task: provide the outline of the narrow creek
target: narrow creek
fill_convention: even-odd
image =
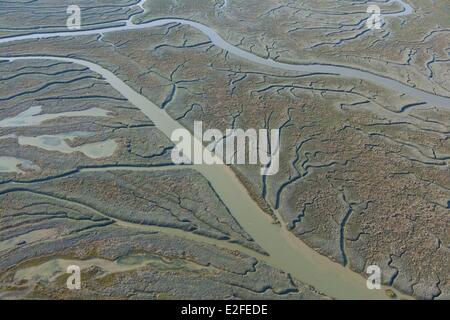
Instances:
[[[369,290],[366,286],[366,280],[362,276],[316,252],[287,230],[283,221],[281,226],[273,224],[272,219],[257,204],[251,197],[246,189],[230,168],[224,165],[195,165],[191,166],[205,177],[239,223],[263,249],[269,253],[269,257],[262,258],[269,264],[290,274],[303,282],[315,287],[319,291],[334,298],[343,299],[388,299],[384,290]],[[146,98],[135,91],[110,71],[94,63],[79,59],[48,56],[27,56],[2,58],[10,61],[40,59],[67,62],[82,65],[103,76],[108,83],[139,109],[169,138],[173,131],[183,127],[163,110]],[[397,297],[408,298],[397,292]]]
[[[175,18],[161,18],[146,23],[136,24],[128,20],[124,21],[124,25],[111,27],[101,27],[87,30],[37,33],[15,36],[9,36],[0,38],[0,44],[4,44],[16,41],[51,38],[56,37],[68,37],[94,35],[144,29],[166,25],[171,23],[188,25],[198,30],[207,36],[214,45],[236,56],[251,62],[261,65],[282,70],[310,73],[327,73],[345,77],[367,81],[409,97],[414,98],[429,105],[436,105],[441,107],[450,108],[450,97],[438,95],[407,85],[401,82],[372,72],[359,69],[353,67],[331,64],[316,63],[294,64],[279,62],[269,58],[263,58],[245,50],[241,49],[225,40],[213,29],[198,22],[185,19]],[[413,9],[401,0],[396,1],[403,6],[404,10],[398,12],[385,14],[384,16],[398,17],[408,15],[412,13]],[[145,0],[140,3],[141,6]]]

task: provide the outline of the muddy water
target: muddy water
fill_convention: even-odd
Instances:
[[[80,111],[66,112],[50,114],[41,114],[42,110],[42,106],[34,106],[36,107],[31,107],[15,116],[14,117],[6,118],[0,121],[0,128],[22,127],[29,126],[36,126],[41,124],[42,122],[55,119],[62,117],[104,117],[108,116],[108,111],[98,108],[93,108],[86,110]]]
[[[349,299],[387,299],[383,290],[367,290],[366,281],[363,277],[317,253],[289,232],[282,223],[283,227],[273,224],[272,220],[254,201],[229,167],[222,165],[214,166],[193,166],[193,168],[202,174],[208,179],[212,186],[239,223],[270,256],[263,259],[273,266],[291,274],[298,279],[313,286],[322,292],[334,298]],[[45,59],[74,63],[85,66],[97,73],[102,75],[107,82],[138,108],[169,138],[174,130],[183,127],[163,110],[143,96],[136,92],[111,72],[96,64],[86,61],[72,58],[28,56],[24,57],[10,58],[10,60]]]
[[[414,11],[412,7],[404,1],[402,0],[394,0],[390,2],[396,2],[403,7],[399,12],[387,13],[383,13],[382,12],[383,16],[396,17],[406,16],[412,14]]]
[[[77,137],[83,135],[83,133],[79,134],[69,134],[53,135],[47,135],[32,137],[19,136],[18,141],[19,145],[37,147],[49,151],[56,151],[67,154],[76,152],[80,152],[90,158],[95,159],[109,157],[113,155],[118,146],[114,139],[110,139],[93,143],[84,144],[80,146],[72,147],[65,140],[72,140]]]
[[[202,266],[189,261],[176,259],[166,259],[155,255],[145,254],[132,254],[134,255],[125,256],[113,261],[98,258],[86,260],[53,259],[39,265],[30,267],[17,271],[14,276],[14,280],[43,281],[53,281],[62,274],[66,273],[67,268],[72,265],[78,265],[82,271],[93,266],[99,266],[105,273],[98,276],[101,277],[109,274],[136,270],[146,266],[150,268],[164,271],[181,269],[185,270],[187,269],[196,271],[212,269],[212,267]]]
[[[12,157],[7,157],[3,156],[1,157],[0,158],[0,172],[13,172],[20,173],[24,171],[20,170],[18,166],[24,161],[24,160]]]
[[[0,172],[5,173],[25,173],[23,172],[25,171],[21,169],[30,170],[39,170],[39,167],[33,164],[31,161],[17,158],[13,157],[4,156],[0,156]]]

